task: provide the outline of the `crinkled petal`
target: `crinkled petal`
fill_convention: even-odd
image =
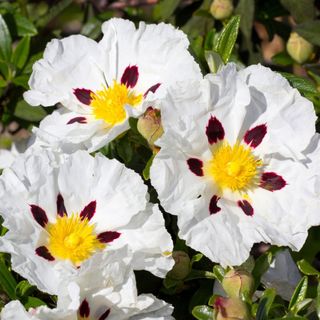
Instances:
[[[174,264],[174,262],[171,256],[173,248],[172,240],[164,226],[164,220],[162,214],[157,206],[149,204],[145,210],[133,218],[130,222],[131,229],[122,228],[118,229],[121,234],[118,243],[114,246],[122,246],[127,243],[133,254],[133,268],[139,270],[147,270],[160,277],[164,277],[168,271],[170,271]],[[134,226],[139,229],[139,232],[135,232]]]
[[[33,72],[29,81],[30,90],[24,93],[25,100],[31,105],[36,106],[40,104],[44,106],[51,106],[59,102],[72,110],[83,112],[88,107],[81,104],[76,98],[73,93],[73,89],[80,88],[84,88],[93,90],[100,89],[104,82],[103,75],[104,64],[106,60],[95,41],[81,35],[73,35],[60,40],[54,39],[47,46],[44,52],[43,58],[35,63],[33,67]]]

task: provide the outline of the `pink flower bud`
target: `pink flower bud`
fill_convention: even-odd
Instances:
[[[242,301],[239,299],[234,298],[230,298],[218,297],[215,301],[214,306],[216,314],[216,320],[249,320],[251,319],[247,305]]]
[[[162,136],[163,132],[163,129],[161,123],[161,118],[160,111],[157,109],[150,107],[146,110],[146,111],[142,117],[140,117],[137,124],[137,128],[139,132],[148,142],[151,148],[155,148],[155,141]]]

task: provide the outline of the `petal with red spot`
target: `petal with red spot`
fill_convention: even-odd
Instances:
[[[109,315],[111,310],[109,309],[107,309],[99,318],[98,320],[105,320]]]
[[[244,136],[244,141],[253,148],[255,148],[259,145],[260,145],[267,132],[267,126],[264,124],[260,125],[259,125],[247,131]]]
[[[37,255],[49,261],[54,261],[55,259],[51,254],[48,249],[48,248],[44,246],[37,247],[35,251]]]
[[[223,140],[225,135],[225,132],[223,127],[220,121],[215,117],[211,116],[211,117],[208,122],[206,129],[206,133],[208,140],[209,144],[217,143],[219,140]]]
[[[121,78],[121,84],[127,85],[126,86],[126,87],[131,88],[135,87],[139,77],[138,67],[136,66],[128,66],[125,70]]]
[[[89,317],[90,313],[90,309],[88,301],[85,299],[84,299],[81,304],[79,308],[79,313],[80,317],[85,318]]]
[[[82,88],[77,88],[73,90],[73,92],[77,99],[82,103],[86,105],[90,105],[90,104],[92,100],[91,95],[93,92],[91,90]]]
[[[57,202],[57,214],[62,217],[65,215],[67,216],[67,212],[64,204],[64,200],[61,194],[58,194],[56,204]]]
[[[249,202],[250,201],[244,200],[239,200],[237,203],[238,205],[247,216],[253,216],[254,212],[254,209],[253,208]]]
[[[203,163],[200,159],[194,158],[189,158],[187,161],[188,166],[191,172],[198,176],[203,176]]]
[[[144,93],[144,97],[146,97],[149,92],[155,93],[158,88],[159,88],[161,84],[159,83],[156,84],[152,86]]]
[[[86,205],[82,211],[81,210],[80,216],[82,220],[86,219],[91,220],[95,213],[96,209],[96,201],[91,201],[87,206]]]
[[[45,227],[48,222],[48,218],[45,211],[40,207],[36,205],[30,205],[31,211],[31,212],[34,218],[40,226]]]
[[[87,123],[87,121],[86,117],[80,116],[79,117],[75,117],[69,120],[67,123],[68,124],[78,123],[83,124]]]
[[[285,187],[287,183],[286,182],[283,178],[283,177],[273,172],[264,172],[261,177],[260,186],[261,187],[265,189],[273,192],[274,191],[279,190]]]
[[[103,232],[98,235],[97,238],[101,243],[109,243],[116,239],[120,237],[121,233],[114,231],[105,231],[107,232]]]
[[[221,209],[217,204],[220,198],[216,195],[215,195],[211,198],[209,206],[209,210],[210,214],[214,214],[220,211]]]

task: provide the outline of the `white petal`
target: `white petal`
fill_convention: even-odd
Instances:
[[[4,320],[36,320],[37,318],[28,313],[24,308],[20,301],[16,300],[5,305],[1,312],[1,319]]]
[[[201,79],[201,73],[199,67],[195,62],[193,58],[187,50],[189,43],[185,34],[181,31],[177,30],[172,26],[164,23],[147,25],[141,21],[137,30],[133,23],[127,20],[113,18],[103,24],[102,29],[104,36],[98,45],[105,49],[109,55],[109,61],[114,61],[115,67],[109,67],[107,74],[111,80],[114,79],[120,80],[123,73],[127,66],[132,65],[138,65],[139,77],[136,89],[143,93],[147,91],[153,85],[160,83],[166,86],[171,84],[178,80],[187,79]]]
[[[164,225],[164,220],[162,214],[157,206],[149,204],[146,209],[130,221],[131,230],[125,227],[118,230],[122,233],[118,241],[113,248],[127,244],[133,253],[133,268],[137,270],[147,270],[160,277],[164,277],[167,272],[170,271],[174,264],[171,254],[173,249],[173,245],[172,240]],[[139,229],[137,233],[134,228]]]
[[[46,47],[43,58],[34,64],[33,68],[33,72],[29,81],[30,90],[24,94],[25,100],[31,105],[35,106],[40,104],[44,106],[51,106],[59,102],[72,110],[82,110],[87,107],[83,105],[76,99],[73,93],[73,89],[82,88],[94,90],[99,89],[104,82],[100,64],[102,57],[101,53],[96,42],[90,39],[80,35],[73,35],[61,40],[53,39]]]

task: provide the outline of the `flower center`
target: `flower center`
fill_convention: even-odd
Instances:
[[[126,119],[126,115],[125,106],[128,105],[134,107],[140,103],[141,103],[143,96],[142,94],[137,95],[124,84],[120,84],[114,81],[112,86],[103,89],[90,94],[92,100],[90,104],[92,108],[92,111],[96,119],[100,119],[104,120],[107,124],[113,126],[124,121]]]
[[[47,226],[47,230],[49,234],[48,250],[54,257],[66,260],[70,260],[73,264],[78,265],[89,257],[98,250],[103,249],[105,245],[100,242],[97,238],[97,236],[94,231],[94,226],[89,224],[88,218],[82,220],[80,216],[76,214],[72,214],[70,217],[66,216],[58,217],[56,222]]]
[[[212,159],[205,164],[204,170],[205,174],[211,176],[221,190],[225,189],[229,189],[235,192],[235,191],[244,192],[258,185],[260,169],[263,165],[262,160],[254,156],[250,148],[248,148],[238,143],[233,146],[226,142],[223,142],[214,150]]]

